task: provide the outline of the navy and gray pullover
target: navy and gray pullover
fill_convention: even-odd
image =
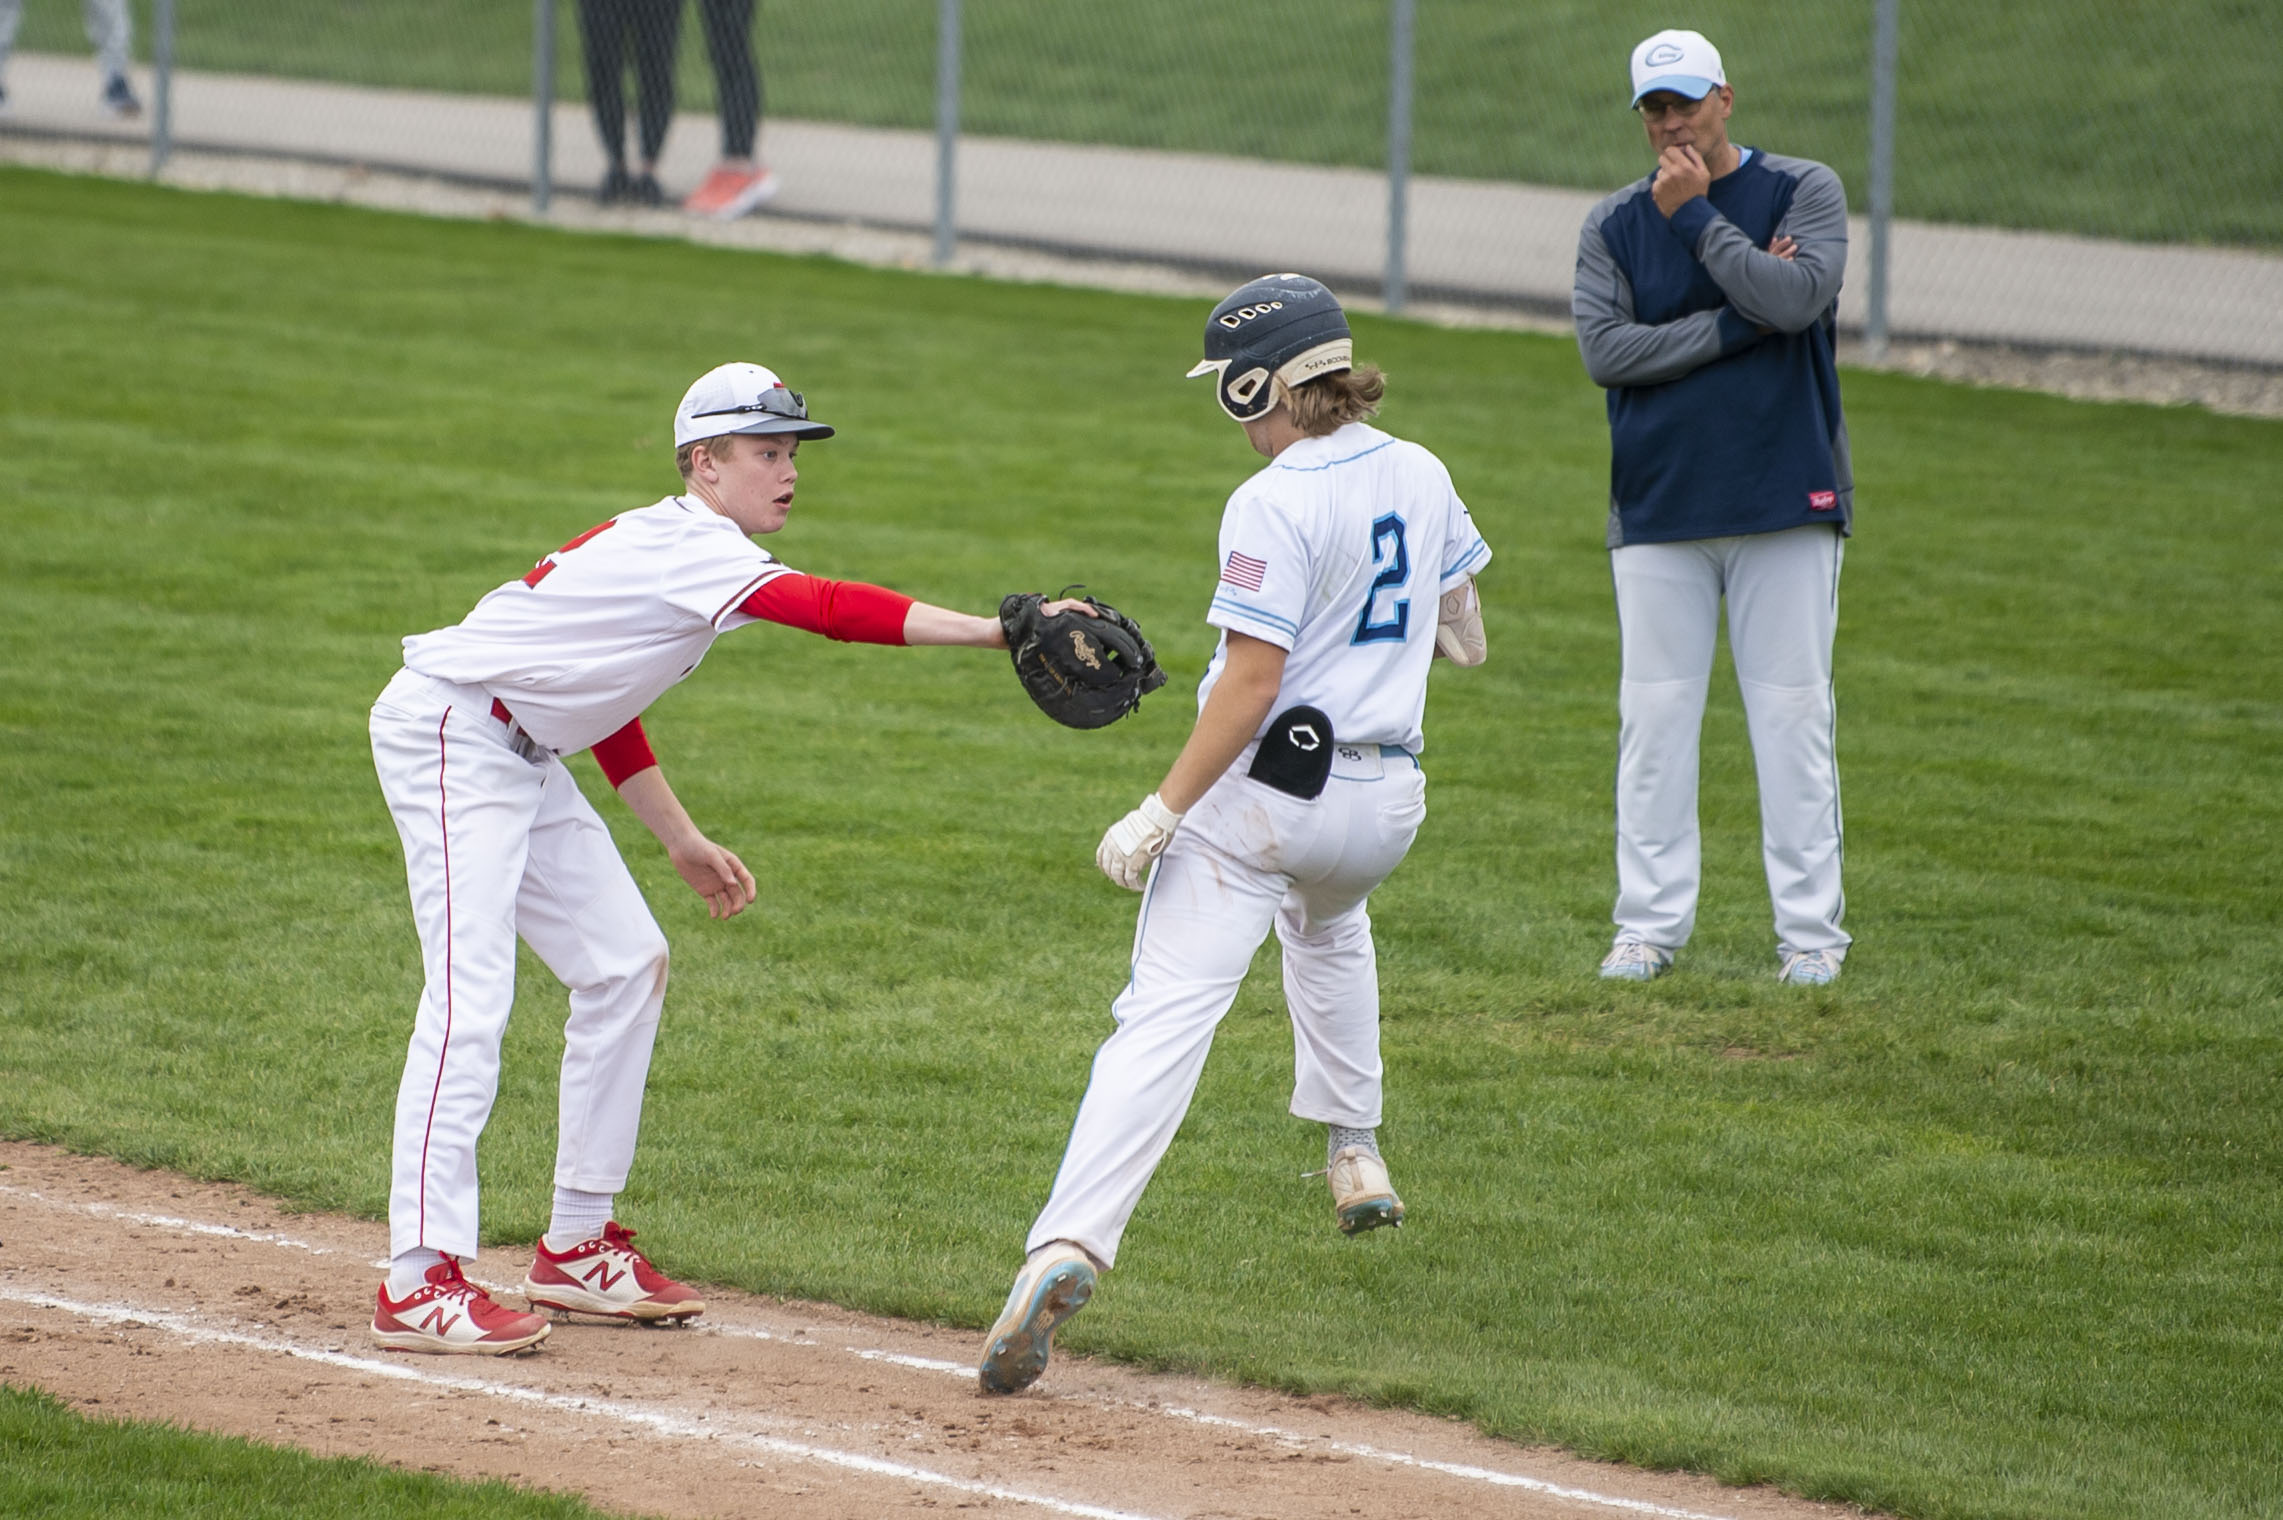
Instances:
[[[1593,381],[1606,388],[1612,445],[1609,547],[1778,531],[1815,522],[1852,523],[1852,478],[1833,350],[1837,296],[1844,271],[1847,233],[1844,193],[1835,172],[1820,163],[1744,149],[1742,164],[1666,218],[1649,193],[1653,175],[1609,196],[1589,214],[1580,237],[1572,309],[1582,356]],[[1764,251],[1780,233],[1799,245],[1790,262]]]

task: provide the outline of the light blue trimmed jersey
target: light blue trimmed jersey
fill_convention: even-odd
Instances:
[[[1295,442],[1230,495],[1219,534],[1219,577],[1206,621],[1225,632],[1198,693],[1201,707],[1225,667],[1228,631],[1259,638],[1290,651],[1272,714],[1302,703],[1325,711],[1340,743],[1396,745],[1415,754],[1423,750],[1423,711],[1441,594],[1482,570],[1492,557],[1442,464],[1430,451],[1362,423],[1350,423],[1331,435]]]

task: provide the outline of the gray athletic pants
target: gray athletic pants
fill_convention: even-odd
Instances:
[[[1611,552],[1622,654],[1617,805],[1617,937],[1677,950],[1693,933],[1702,862],[1697,817],[1699,738],[1723,604],[1758,776],[1764,861],[1780,951],[1845,950],[1841,815],[1836,760],[1832,657],[1843,541],[1835,526],[1813,525],[1772,533],[1617,548]]]
[[[127,74],[132,34],[132,24],[126,0],[82,0],[83,20],[89,43],[96,49],[101,79]],[[12,50],[22,12],[22,0],[0,0],[0,71],[4,69]]]

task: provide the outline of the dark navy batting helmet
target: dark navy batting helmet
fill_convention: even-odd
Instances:
[[[1242,423],[1266,415],[1278,401],[1278,382],[1290,389],[1320,376],[1352,369],[1352,334],[1338,301],[1322,283],[1297,273],[1264,276],[1238,288],[1216,306],[1205,324],[1204,357],[1189,373],[1190,378],[1214,372],[1218,399],[1228,415]]]

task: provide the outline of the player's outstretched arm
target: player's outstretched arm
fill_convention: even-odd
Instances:
[[[1112,881],[1131,890],[1140,890],[1150,863],[1162,852],[1186,812],[1219,780],[1268,718],[1281,688],[1288,651],[1270,642],[1232,631],[1228,635],[1228,658],[1188,739],[1158,790],[1107,832],[1097,849],[1097,864]]]
[[[626,778],[618,787],[620,797],[666,849],[670,860],[691,888],[707,901],[710,916],[718,919],[733,917],[756,899],[756,881],[737,856],[706,838],[697,828],[666,781],[660,768],[654,765]]]
[[[748,616],[847,642],[896,645],[949,645],[996,649],[1007,648],[1000,620],[992,617],[978,617],[927,604],[882,587],[862,582],[834,580],[794,572],[771,575],[739,605]],[[1052,603],[1049,611],[1071,607],[1093,617],[1093,609],[1081,600]]]
[[[998,617],[977,617],[914,601],[907,612],[904,628],[904,642],[909,645],[943,645],[1005,650],[1007,645],[1004,629]],[[1082,599],[1065,599],[1046,604],[1041,610],[1049,615],[1068,610],[1097,617],[1093,608]]]

